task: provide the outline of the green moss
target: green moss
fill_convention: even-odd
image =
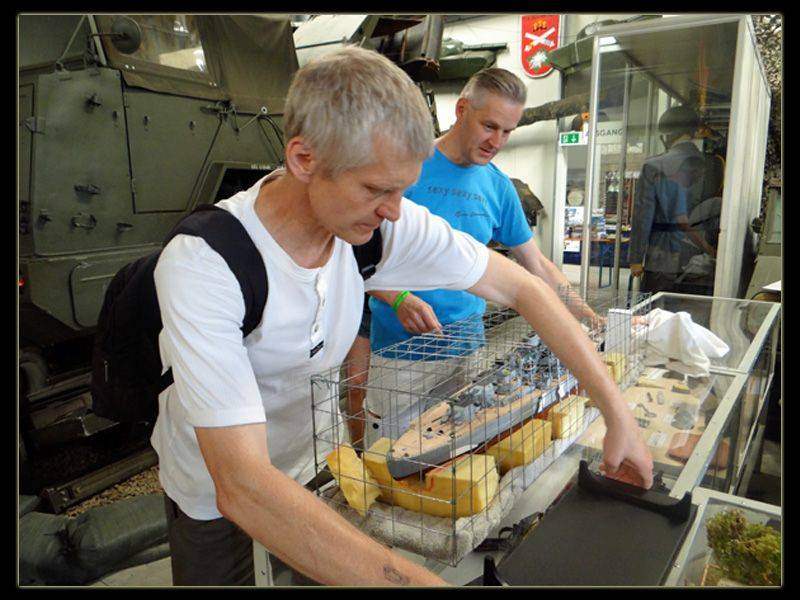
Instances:
[[[719,513],[706,524],[708,542],[717,562],[724,571],[727,578],[749,585],[780,585],[780,574],[781,538],[780,533],[765,525],[748,523],[742,511],[734,509]]]
[[[719,582],[725,575],[721,568],[717,565],[711,562],[708,567],[703,585],[710,587],[717,586]]]

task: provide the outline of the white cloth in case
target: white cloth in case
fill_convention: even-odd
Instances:
[[[668,368],[692,377],[704,377],[709,375],[710,359],[724,357],[729,351],[729,346],[708,329],[693,322],[690,314],[686,312],[675,313],[657,308],[648,313],[647,350],[646,363],[650,365],[664,364]]]

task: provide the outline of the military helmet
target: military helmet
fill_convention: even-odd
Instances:
[[[698,128],[700,124],[700,118],[697,112],[693,109],[687,106],[678,106],[667,109],[661,116],[658,122],[658,129],[661,134],[668,135],[674,135],[684,133],[688,133],[693,134]]]

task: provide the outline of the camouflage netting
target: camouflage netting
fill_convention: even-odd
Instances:
[[[754,15],[753,19],[758,46],[764,65],[771,92],[771,109],[764,175],[764,185],[762,193],[761,218],[765,217],[767,190],[767,184],[770,179],[781,179],[781,139],[782,119],[781,108],[783,55],[782,50],[782,15]]]

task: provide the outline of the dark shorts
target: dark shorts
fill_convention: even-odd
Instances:
[[[165,503],[171,559],[173,586],[251,586],[255,585],[253,546],[252,539],[234,523],[224,518],[205,521],[193,519],[181,511],[177,504],[165,495]]]
[[[224,518],[205,521],[193,519],[181,511],[177,504],[165,495],[165,508],[167,516],[168,536],[170,546],[173,586],[255,586],[254,551],[252,539],[234,523]],[[271,553],[268,557],[274,585],[307,586],[317,586],[317,582],[294,570]]]
[[[369,296],[365,294],[364,300],[364,304],[362,312],[362,318],[358,334],[359,337],[368,338],[370,337],[371,321],[371,311],[368,302]]]

